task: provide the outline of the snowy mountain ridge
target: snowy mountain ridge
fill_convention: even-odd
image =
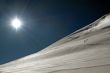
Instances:
[[[65,37],[57,42],[56,42],[48,47],[39,52],[28,56],[2,65],[0,67],[0,73],[106,73],[104,72],[109,73],[110,71],[110,14],[109,14],[102,16],[102,17],[91,24]]]

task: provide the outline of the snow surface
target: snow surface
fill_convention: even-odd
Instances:
[[[39,52],[28,56],[11,62],[1,65],[0,66],[0,73],[109,73],[110,71],[110,14],[109,14],[102,16],[102,17],[89,25],[67,36],[51,45]]]

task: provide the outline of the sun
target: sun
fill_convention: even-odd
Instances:
[[[20,28],[22,24],[21,20],[20,19],[16,17],[17,18],[14,18],[11,22],[11,24],[16,30]]]

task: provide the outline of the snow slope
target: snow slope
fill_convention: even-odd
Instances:
[[[39,52],[28,56],[11,62],[1,65],[0,66],[0,73],[109,73],[110,71],[110,14],[109,14],[102,16],[102,17],[89,25],[67,36],[51,45]]]

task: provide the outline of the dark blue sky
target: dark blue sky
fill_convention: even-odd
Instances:
[[[99,0],[0,0],[0,64],[6,63],[13,60],[23,57],[41,50],[58,40],[71,33],[77,30],[82,27],[87,25],[100,17],[105,14],[110,12],[110,2],[108,2],[105,0],[103,1]],[[16,32],[10,25],[10,19],[14,17],[14,16],[18,16],[23,22],[23,26],[20,30]]]

